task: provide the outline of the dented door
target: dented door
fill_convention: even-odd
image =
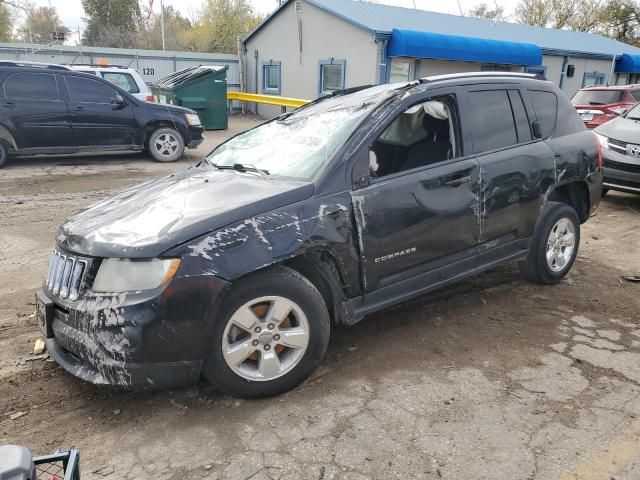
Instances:
[[[439,282],[461,270],[465,271],[475,266],[475,248],[479,243],[478,201],[479,167],[476,158],[468,158],[428,167],[376,181],[369,186],[351,193],[360,243],[363,286],[366,293],[430,271],[437,272],[429,281]]]

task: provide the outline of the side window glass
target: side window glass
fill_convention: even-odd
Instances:
[[[37,100],[59,100],[57,85],[55,76],[51,74],[26,72],[22,73],[16,73],[9,76],[5,81],[3,85],[6,98]]]
[[[632,96],[636,102],[640,102],[640,91],[636,91],[631,93]]]
[[[97,103],[108,104],[113,102],[117,93],[115,90],[100,82],[90,79],[72,76],[64,76],[69,92],[72,101],[86,103]]]
[[[558,106],[558,101],[556,96],[553,92],[529,90],[529,95],[531,99],[531,103],[537,120],[540,123],[543,139],[551,135],[555,129]]]
[[[509,95],[516,127],[518,142],[521,143],[531,141],[532,137],[529,119],[528,119],[522,98],[518,90],[509,90]]]
[[[518,143],[514,119],[508,95],[506,90],[485,90],[469,92],[468,98],[470,109],[468,118],[465,118],[465,125],[471,130],[475,154],[510,146]]]
[[[455,122],[457,117],[454,98],[450,96],[442,96],[420,102],[412,106],[397,116],[373,143],[370,150],[369,161],[370,175],[375,178],[427,166],[451,159],[455,157],[457,150]]]
[[[109,82],[130,93],[139,93],[139,88],[131,74],[127,73],[103,72],[102,77]]]

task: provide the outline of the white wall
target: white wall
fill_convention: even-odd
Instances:
[[[345,88],[361,85],[378,83],[378,53],[379,45],[373,40],[373,34],[325,12],[302,0],[300,17],[302,34],[302,54],[299,49],[298,20],[295,7],[295,2],[291,2],[246,42],[247,90],[253,93],[262,93],[262,62],[272,60],[281,62],[281,96],[297,98],[315,99],[318,95],[319,85],[319,61],[333,58],[337,60],[346,60],[345,73]],[[257,112],[261,115],[269,117],[280,113],[280,107],[258,105]],[[257,62],[255,56],[256,49],[258,55]]]
[[[417,69],[418,73],[418,78],[452,73],[475,72],[479,72],[484,64],[479,63],[439,60],[423,59],[419,61],[419,65]],[[519,66],[511,66],[511,72],[519,72],[523,71],[523,68]]]

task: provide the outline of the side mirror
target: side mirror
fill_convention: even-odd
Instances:
[[[542,130],[540,122],[536,120],[532,122],[531,127],[532,125],[533,134],[535,138],[539,139],[543,137]]]
[[[124,97],[120,94],[116,94],[115,98],[113,103],[120,106],[127,105],[127,103]]]

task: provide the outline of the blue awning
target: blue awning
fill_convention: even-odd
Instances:
[[[615,72],[622,73],[640,73],[640,55],[623,54],[620,58],[616,61]]]
[[[404,57],[487,63],[521,65],[530,66],[541,65],[543,56],[541,48],[535,44],[504,41],[440,34],[400,29],[393,29],[387,53],[387,57]]]

